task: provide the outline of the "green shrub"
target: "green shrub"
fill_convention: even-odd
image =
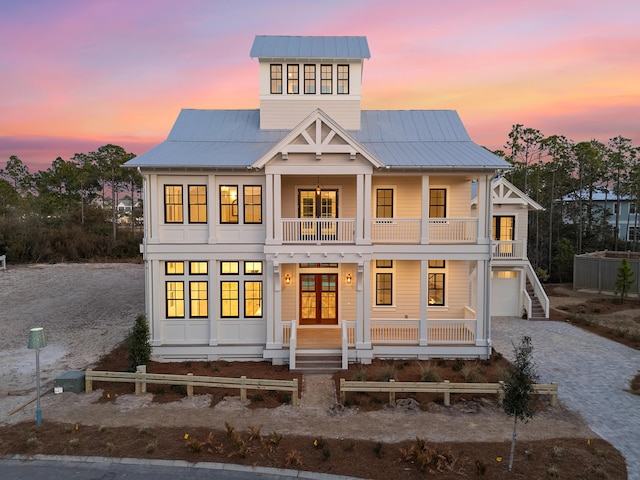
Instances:
[[[147,365],[150,363],[151,355],[151,347],[149,339],[149,330],[145,314],[141,314],[136,317],[134,326],[129,337],[128,359],[131,369],[135,370],[138,365]]]

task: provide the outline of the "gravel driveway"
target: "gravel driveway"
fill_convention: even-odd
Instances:
[[[628,393],[629,384],[640,368],[640,352],[610,340],[585,331],[567,323],[547,321],[527,321],[519,319],[494,318],[492,322],[494,348],[512,359],[513,343],[518,344],[523,335],[530,336],[534,347],[533,355],[542,383],[555,382],[559,384],[559,399],[573,411],[579,412],[592,430],[615,446],[626,457],[629,480],[640,480],[640,396]]]

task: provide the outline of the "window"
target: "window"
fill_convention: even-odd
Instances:
[[[244,281],[245,309],[245,317],[262,317],[262,281]]]
[[[337,268],[339,264],[335,263],[301,263],[299,264],[300,268],[317,268],[315,267],[324,268]]]
[[[376,271],[376,305],[381,306],[389,306],[393,304],[393,276],[392,272],[386,271]],[[393,269],[393,260],[376,260],[375,265],[376,269]]]
[[[332,65],[321,65],[321,94],[332,94]]]
[[[185,314],[184,289],[184,281],[166,281],[166,302],[167,318],[184,318]]]
[[[500,241],[510,241],[514,240],[514,232],[515,216],[494,216],[492,220],[492,225],[493,239]]]
[[[428,267],[431,268],[445,268],[445,261],[443,260],[429,260],[428,263]]]
[[[190,317],[195,318],[208,316],[208,282],[204,281],[193,281],[189,283],[190,291]]]
[[[237,275],[239,272],[239,262],[237,261],[222,261],[221,264],[221,275]]]
[[[316,65],[310,64],[306,64],[308,65],[304,65],[304,94],[316,94]]]
[[[337,94],[349,94],[349,65],[337,65]]]
[[[183,204],[182,185],[164,185],[165,201],[165,223],[183,223]]]
[[[247,261],[244,265],[245,275],[261,275],[262,273],[262,262],[251,262]]]
[[[207,275],[208,273],[208,262],[204,261],[199,261],[195,262],[193,261],[188,264],[190,265],[189,272],[192,275]]]
[[[238,224],[238,186],[228,186],[224,185],[220,187],[220,221],[224,224]]]
[[[628,228],[628,241],[640,241],[640,227],[630,226]]]
[[[271,81],[270,94],[282,94],[282,65],[278,64],[270,64],[271,76]]]
[[[376,218],[393,218],[393,189],[376,189]]]
[[[173,262],[166,262],[165,267],[165,271],[167,275],[183,275],[184,273],[184,262],[180,261],[180,262],[171,261]]]
[[[295,64],[288,64],[287,67],[287,94],[299,94],[299,65]]]
[[[233,317],[237,318],[239,315],[239,281],[223,281],[221,284],[221,317]]]
[[[192,185],[188,187],[189,217],[189,223],[207,223],[207,201],[206,186],[202,185]]]
[[[428,302],[430,306],[444,306],[444,301],[445,285],[444,287],[445,273],[429,273],[428,278]]]
[[[262,201],[261,193],[262,187],[258,185],[258,186],[243,186],[244,198],[244,222],[248,224],[258,224],[262,223]]]
[[[429,194],[429,218],[446,218],[446,189],[430,189]]]
[[[636,214],[636,210],[637,208],[635,203],[630,203],[629,208],[629,213],[632,214]]]

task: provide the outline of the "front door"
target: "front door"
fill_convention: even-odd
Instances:
[[[338,274],[300,274],[300,325],[337,325],[337,286]]]

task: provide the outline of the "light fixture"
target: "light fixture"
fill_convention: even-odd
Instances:
[[[319,175],[318,178],[316,190],[316,195],[320,196],[319,195],[321,194],[321,188],[320,186]]]
[[[352,281],[352,277],[350,273],[347,273],[346,280],[347,284],[351,284]]]
[[[39,349],[46,347],[46,340],[44,334],[44,330],[42,327],[32,328],[30,330],[28,344],[28,349],[36,349],[36,381],[37,391],[36,425],[41,425],[40,391],[40,379],[39,356]]]
[[[291,281],[291,277],[289,273],[287,273],[285,277],[285,283],[286,285],[290,285]]]

